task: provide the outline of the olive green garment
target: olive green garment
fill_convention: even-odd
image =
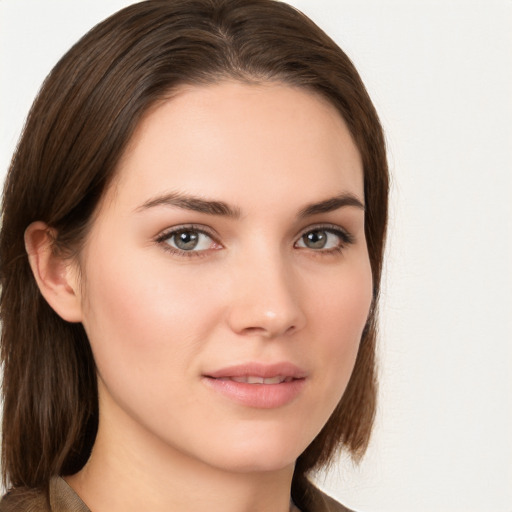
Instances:
[[[0,502],[0,512],[91,512],[81,499],[65,481],[60,477],[51,478],[48,491],[27,489],[15,489],[8,493]],[[317,489],[311,486],[312,498],[312,507],[306,512],[351,512],[351,511]]]

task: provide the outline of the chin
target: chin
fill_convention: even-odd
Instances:
[[[296,460],[310,442],[301,438],[288,431],[281,435],[262,430],[249,433],[245,436],[233,436],[228,440],[216,439],[221,442],[211,447],[208,451],[202,451],[203,458],[208,458],[210,464],[225,470],[239,472],[274,472],[294,467]]]
[[[240,473],[258,473],[277,472],[292,468],[294,467],[298,454],[291,456],[285,453],[267,452],[264,453],[260,451],[259,453],[243,453],[239,455],[234,454],[216,463],[216,466],[224,470]]]

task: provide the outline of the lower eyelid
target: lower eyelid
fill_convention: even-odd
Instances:
[[[154,240],[159,245],[167,252],[180,256],[204,256],[211,250],[215,250],[222,247],[222,246],[215,236],[202,227],[191,225],[180,225],[166,230],[157,236]],[[195,249],[195,248],[188,250],[181,249],[172,244],[169,240],[179,233],[185,231],[196,232],[197,234],[206,236],[209,240],[208,245],[211,246],[203,249]]]
[[[320,225],[311,227],[301,233],[297,240],[298,241],[302,239],[306,234],[316,231],[324,231],[328,233],[336,236],[340,239],[341,245],[346,245],[351,244],[355,242],[354,236],[345,230],[339,227],[331,226],[324,226]]]

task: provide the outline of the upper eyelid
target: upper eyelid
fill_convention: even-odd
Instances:
[[[208,226],[193,224],[184,224],[167,228],[161,231],[154,239],[158,241],[162,241],[170,237],[177,232],[189,230],[198,232],[206,235],[213,239],[215,242],[220,243],[218,235],[210,228],[206,227]]]
[[[343,227],[339,225],[330,223],[318,223],[306,227],[300,230],[296,236],[299,238],[305,234],[311,231],[320,230],[324,230],[334,232],[342,233],[348,237],[353,238],[353,236],[350,231]]]
[[[189,224],[187,225],[178,225],[162,230],[154,239],[154,241],[157,245],[162,246],[163,250],[178,256],[191,258],[194,257],[203,257],[207,255],[210,249],[190,250],[184,250],[174,246],[170,243],[166,242],[180,232],[189,230],[197,232],[210,238],[211,242],[220,245],[222,248],[222,244],[215,235],[211,233],[208,227]]]
[[[191,223],[193,224],[183,224],[167,228],[161,231],[154,239],[158,242],[162,242],[169,238],[176,233],[187,229],[201,233],[211,238],[215,242],[221,245],[223,245],[218,234],[211,228],[204,225]],[[353,242],[355,237],[346,229],[339,225],[330,223],[316,223],[301,229],[294,237],[294,244],[298,242],[306,233],[316,230],[324,230],[342,234],[345,242],[349,243]]]

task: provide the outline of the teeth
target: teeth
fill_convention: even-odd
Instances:
[[[279,384],[283,382],[288,382],[292,380],[292,377],[277,376],[269,378],[265,378],[256,376],[241,376],[239,377],[232,377],[231,380],[237,382],[241,383],[256,384]]]
[[[265,379],[260,377],[255,377],[249,376],[246,378],[246,382],[249,384],[264,384]]]

